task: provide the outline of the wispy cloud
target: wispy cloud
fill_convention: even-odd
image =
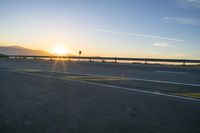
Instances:
[[[179,4],[183,7],[194,7],[192,8],[200,9],[200,0],[177,0]]]
[[[176,41],[180,42],[185,40],[180,39],[172,38],[171,38],[159,36],[150,35],[144,34],[133,33],[125,32],[116,31],[103,29],[90,29],[90,31],[101,32],[108,33],[117,34],[124,35],[133,36],[145,38],[157,39],[162,40]]]
[[[189,25],[200,26],[200,21],[195,19],[182,18],[176,17],[164,17],[163,20],[167,22],[177,23],[182,24]]]
[[[163,42],[161,43],[154,43],[153,46],[158,47],[170,47],[172,46],[167,43]]]

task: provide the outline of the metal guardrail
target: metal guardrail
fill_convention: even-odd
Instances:
[[[146,65],[147,62],[164,62],[179,63],[183,63],[184,66],[187,63],[200,63],[200,60],[181,59],[167,59],[151,58],[130,58],[114,57],[100,57],[80,56],[82,57],[76,56],[40,56],[24,55],[8,55],[9,58],[15,58],[24,59],[28,58],[37,59],[55,59],[60,58],[65,59],[69,61],[74,59],[78,59],[80,61],[81,59],[85,59],[90,61],[94,60],[109,61],[115,61],[113,62],[117,63],[117,61],[141,61],[139,62],[143,61]]]

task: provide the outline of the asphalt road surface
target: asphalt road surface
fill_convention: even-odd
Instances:
[[[167,66],[161,65],[124,64],[85,62],[47,61],[35,60],[1,59],[0,62],[0,132],[5,133],[97,133],[186,133],[200,133],[200,68],[194,67]]]

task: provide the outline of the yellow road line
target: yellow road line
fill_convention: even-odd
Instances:
[[[122,77],[108,76],[100,76],[84,75],[76,76],[72,76],[68,75],[70,76],[64,76],[64,77],[62,76],[58,77],[64,79],[79,80],[95,81],[107,81],[111,80],[109,81],[118,80],[126,80],[126,79]],[[42,72],[42,70],[25,68],[21,68],[13,70],[17,72],[31,73],[34,72],[32,73],[37,72]],[[38,74],[41,75],[43,74]]]
[[[13,71],[22,72],[42,72],[42,70],[34,69],[20,68],[16,69]]]
[[[198,98],[192,98],[179,95],[178,94],[178,93],[169,94],[163,93],[159,93],[151,91],[140,90],[138,89],[123,87],[114,85],[110,85],[106,84],[98,83],[86,81],[77,80],[73,80],[65,78],[65,79],[62,77],[63,78],[59,77],[54,77],[46,75],[38,74],[34,73],[30,73],[21,71],[10,71],[16,73],[20,73],[30,75],[39,77],[48,78],[63,80],[66,80],[79,83],[86,84],[101,86],[112,88],[124,90],[128,90],[129,91],[142,93],[149,94],[157,95],[162,96],[174,98],[188,100],[200,102],[200,99]],[[7,70],[2,70],[5,71],[9,71]]]
[[[200,99],[200,93],[176,93],[176,95],[178,95],[188,97],[196,98]]]
[[[121,77],[106,76],[87,76],[83,75],[85,76],[66,76],[62,78],[64,79],[79,80],[85,80],[94,81],[98,81],[103,80],[101,81],[110,80],[125,80],[125,78]]]

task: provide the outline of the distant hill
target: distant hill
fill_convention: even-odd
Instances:
[[[0,58],[2,58],[9,57],[5,55],[0,53]]]
[[[6,55],[49,55],[51,54],[47,52],[42,50],[37,50],[29,49],[19,46],[0,46],[0,53]]]

